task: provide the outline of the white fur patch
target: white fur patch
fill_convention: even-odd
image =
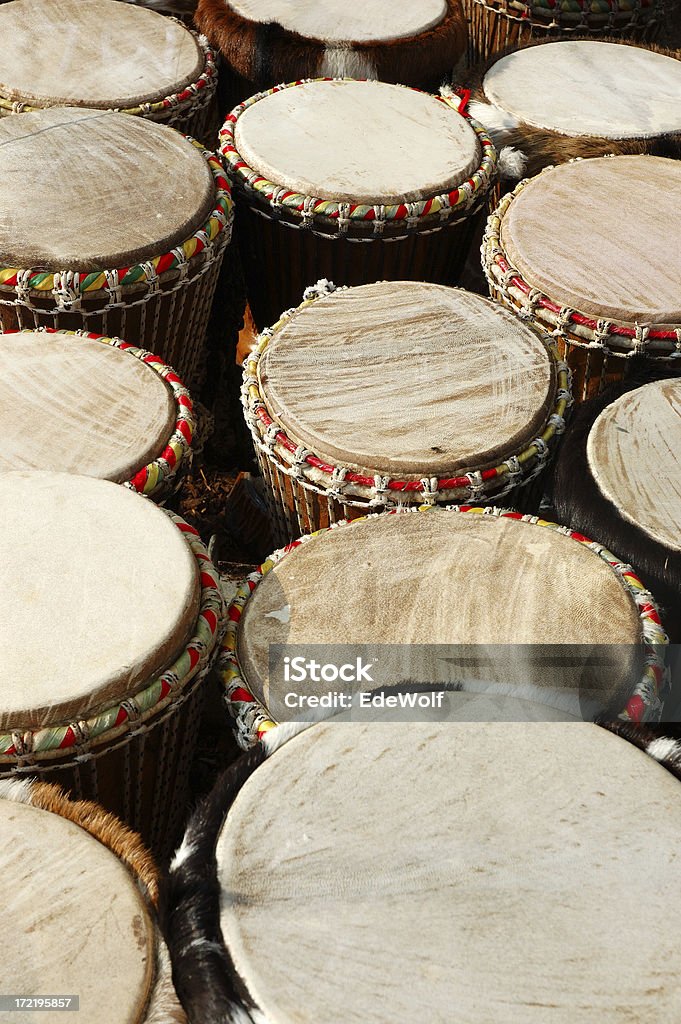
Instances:
[[[12,801],[31,804],[31,793],[33,786],[33,780],[29,779],[4,779],[0,781],[0,799],[12,800]]]
[[[170,863],[169,872],[174,872],[180,869],[185,862],[195,851],[195,847],[186,834],[182,840]]]
[[[646,753],[659,761],[668,760],[675,764],[681,762],[681,743],[673,739],[661,737],[654,740],[646,747]]]
[[[299,722],[294,721],[280,724],[271,729],[266,733],[261,742],[262,742],[266,757],[270,756],[283,745],[295,736],[309,728],[313,721]]]
[[[526,171],[528,159],[524,153],[514,147],[508,146],[500,148],[498,159],[498,169],[501,178],[519,182],[524,176]]]
[[[468,106],[468,113],[486,128],[495,143],[504,141],[505,136],[520,126],[521,122],[513,115],[492,104],[472,100]]]
[[[318,74],[323,77],[365,79],[374,80],[378,77],[375,65],[371,59],[356,51],[349,45],[326,45],[324,55]]]

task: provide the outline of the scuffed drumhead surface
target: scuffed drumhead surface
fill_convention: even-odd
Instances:
[[[676,968],[679,913],[671,896],[681,885],[681,864],[677,855],[681,800],[678,781],[640,750],[591,724],[331,724],[317,725],[289,742],[254,772],[237,797],[217,844],[222,936],[250,996],[271,1024],[338,1024],[368,1020],[383,1024],[448,1024],[454,1018],[468,1024],[547,1024],[614,1024],[676,1020],[681,1012],[681,985]]]
[[[161,255],[190,236],[210,214],[215,193],[212,174],[201,152],[174,130],[131,115],[72,108],[53,108],[0,119],[0,177],[4,184],[0,194],[0,265],[51,270],[69,269],[85,271],[120,267]]]
[[[74,473],[122,482],[161,454],[174,429],[175,408],[170,389],[155,371],[125,351],[92,340],[70,336],[28,332],[4,335],[0,344],[0,378],[3,384],[3,402],[6,415],[3,425],[3,442],[0,451],[0,470],[37,469]]]
[[[569,537],[531,523],[489,516],[433,510],[381,516],[327,531],[290,552],[267,573],[244,606],[238,639],[238,654],[245,680],[267,707],[273,707],[284,695],[270,692],[268,662],[269,644],[540,644],[623,644],[620,656],[590,684],[601,688],[600,697],[628,698],[638,660],[641,631],[636,605],[610,567],[593,551]],[[543,686],[555,686],[555,673],[527,666],[527,680]],[[319,683],[317,688],[327,693],[329,684]],[[305,682],[306,691],[314,692],[313,683]]]
[[[0,37],[12,43],[0,49],[0,96],[36,106],[69,105],[109,109],[131,107],[140,103],[158,101],[180,90],[197,79],[203,70],[203,56],[192,34],[183,26],[149,10],[110,0],[15,0],[0,6]]]
[[[640,47],[592,40],[562,40],[520,50],[505,56],[493,65],[484,77],[483,89],[489,101],[527,124],[572,136],[594,136],[611,139],[643,138],[681,131],[681,60]]]
[[[374,42],[415,36],[439,24],[447,12],[446,0],[400,0],[399,4],[386,0],[365,0],[349,3],[345,0],[325,0],[313,4],[308,0],[229,0],[228,6],[241,16],[256,22],[267,23],[274,22],[286,29],[306,37],[334,42]]]
[[[675,380],[663,380],[627,393],[605,408],[593,425],[587,443],[587,455],[590,469],[602,494],[612,502],[621,516],[660,543],[677,552],[681,549],[681,383]]]
[[[4,943],[2,968],[3,988],[21,995],[78,995],[80,1012],[46,1011],[39,1014],[44,1023],[80,1018],[92,1024],[136,1024],[143,1021],[153,982],[155,934],[144,904],[127,868],[104,846],[77,825],[57,815],[13,800],[1,799],[0,804],[0,829],[4,838],[0,849],[0,899],[12,931],[12,940]],[[19,1012],[7,1016],[23,1021],[33,1014]]]
[[[9,472],[0,474],[0,506],[3,511],[3,528],[0,538],[0,655],[4,670],[0,701],[0,729],[20,729],[62,723],[133,694],[171,664],[189,638],[198,615],[199,593],[196,563],[182,533],[162,510],[149,501],[115,483],[58,473]]]
[[[681,323],[681,249],[676,242],[681,230],[681,162],[650,156],[622,156],[583,160],[557,166],[532,179],[510,204],[501,224],[501,243],[510,263],[519,270],[529,285],[545,293],[552,301],[595,318],[664,324]]]
[[[386,83],[343,80],[310,82],[269,95],[248,107],[236,122],[235,145],[242,158],[263,177],[293,191],[321,199],[376,204],[416,200],[446,192],[460,185],[480,163],[481,150],[475,133],[462,115],[430,94]]]
[[[492,465],[518,452],[542,430],[555,396],[555,379],[547,348],[535,334],[504,309],[467,292],[430,284],[384,282],[333,293],[299,312],[272,340],[259,365],[261,385],[270,411],[290,436],[322,457],[380,474],[435,474]]]

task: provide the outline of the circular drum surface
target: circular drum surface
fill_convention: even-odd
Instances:
[[[587,456],[590,469],[602,494],[612,502],[621,516],[658,542],[675,551],[681,551],[681,460],[681,383],[675,380],[663,380],[627,393],[605,408],[592,426],[587,443]]]
[[[0,473],[0,499],[4,526],[0,539],[0,656],[5,672],[0,703],[0,729],[31,728],[68,721],[133,694],[171,664],[190,637],[199,612],[199,589],[196,564],[188,543],[167,515],[151,502],[114,483],[63,474],[35,472]]]
[[[160,455],[172,433],[175,421],[175,407],[170,389],[156,371],[124,351],[83,337],[28,332],[3,335],[0,341],[0,374],[6,415],[0,452],[0,470],[41,469],[80,474],[120,482],[127,481],[141,468]]]
[[[530,181],[513,199],[501,223],[501,242],[511,264],[518,269],[528,283],[557,303],[593,317],[632,322],[672,324],[681,322],[681,250],[673,243],[681,231],[681,162],[650,156],[623,156],[584,160],[553,167]]]
[[[444,473],[496,464],[529,443],[545,424],[555,397],[555,376],[545,344],[506,310],[467,292],[430,284],[384,282],[332,293],[302,310],[275,335],[259,363],[260,382],[270,413],[292,438],[318,455],[354,469],[404,476]]]
[[[70,108],[53,108],[0,119],[0,174],[5,186],[0,192],[0,265],[15,267],[86,271],[125,266],[161,255],[190,236],[208,216],[216,194],[212,174],[202,153],[173,129],[125,114]]]
[[[4,911],[12,921],[13,941],[5,943],[3,954],[3,975],[18,995],[79,995],[80,1016],[92,1024],[129,1024],[143,1020],[154,979],[154,932],[144,904],[128,869],[102,844],[77,825],[60,816],[23,803],[2,799],[0,803],[0,828],[4,839],[0,851],[0,894]],[[39,1013],[45,1024],[79,1016],[56,1010]],[[11,1014],[23,1021],[34,1014]]]
[[[681,131],[681,61],[645,48],[607,42],[584,40],[562,40],[519,50],[498,60],[485,75],[483,87],[488,100],[526,124],[572,136],[593,136],[612,139],[643,138]]]
[[[449,191],[462,183],[480,163],[481,148],[474,131],[459,113],[429,94],[387,83],[346,81],[315,81],[268,95],[241,112],[236,123],[235,142],[242,159],[264,177],[292,191],[328,200],[389,204],[415,200]]]
[[[468,1023],[545,1024],[548,1015],[554,1024],[616,1024],[625,1019],[672,1022],[681,1014],[681,985],[675,968],[679,914],[671,896],[681,885],[681,864],[676,854],[681,818],[679,782],[639,749],[587,723],[424,725],[325,723],[286,743],[249,778],[232,806],[217,845],[222,933],[236,971],[265,1018],[273,1024],[346,1024],[350,1021],[450,1024],[454,1005],[457,1020]],[[643,907],[655,927],[638,928]]]
[[[263,577],[244,606],[238,637],[238,657],[244,679],[257,698],[277,717],[283,707],[283,695],[270,689],[268,666],[269,644],[385,644],[406,645],[415,644],[492,645],[560,644],[573,645],[615,645],[609,652],[607,668],[591,672],[587,688],[601,701],[625,704],[640,673],[642,630],[636,605],[611,567],[593,551],[566,535],[531,523],[492,516],[433,510],[375,517],[327,531],[292,550]],[[543,690],[557,685],[560,669],[555,664],[550,673],[532,661],[533,649],[519,649],[524,680]],[[328,692],[329,684],[305,682],[305,692]]]
[[[368,42],[407,38],[421,33],[439,24],[447,13],[446,0],[402,0],[398,6],[388,0],[365,0],[360,4],[349,4],[344,0],[326,0],[322,3],[309,4],[309,0],[230,0],[230,5],[236,13],[255,22],[268,23],[275,22],[285,29],[310,38],[321,39],[331,42]]]
[[[0,36],[13,42],[0,51],[0,94],[8,99],[38,106],[67,105],[108,109],[133,107],[142,102],[155,102],[180,90],[198,78],[203,69],[204,59],[195,39],[185,27],[146,9],[107,0],[15,0],[0,6]]]

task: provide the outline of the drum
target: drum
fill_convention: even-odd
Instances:
[[[14,1011],[11,1020],[29,1021],[39,1009],[42,1020],[58,1022],[80,1013],[93,1024],[185,1024],[186,1019],[173,988],[170,959],[157,922],[158,876],[153,861],[137,836],[94,803],[66,799],[59,787],[26,781],[0,781],[0,825],[4,839],[0,853],[2,905],[12,917],[14,938],[3,952],[3,972],[17,996],[3,996],[3,1011]]]
[[[0,119],[0,178],[6,183],[0,196],[0,321],[4,330],[44,327],[85,331],[116,337],[148,349],[170,364],[188,386],[195,387],[201,379],[205,332],[218,273],[230,237],[233,211],[229,187],[218,159],[168,127],[125,114],[69,108],[51,108]]]
[[[13,42],[0,54],[0,115],[59,106],[107,110],[116,109],[168,125],[213,147],[218,126],[216,103],[217,74],[214,55],[206,41],[182,25],[147,9],[109,0],[16,0],[0,5],[0,34]]]
[[[339,0],[322,0],[313,4],[299,0],[198,0],[195,22],[222,56],[221,84],[228,110],[256,92],[299,79],[324,76],[374,79],[436,90],[465,54],[467,33],[463,10],[458,0],[403,0],[398,6],[381,0],[368,0],[360,5],[343,3]]]
[[[573,372],[573,394],[577,402],[600,393],[608,382],[626,376],[633,356],[643,356],[661,366],[681,365],[681,308],[677,286],[681,273],[681,256],[674,242],[681,213],[681,162],[644,155],[591,159],[560,165],[522,183],[503,199],[489,219],[483,244],[483,263],[492,295],[520,317],[556,340],[558,350]]]
[[[644,41],[656,39],[664,14],[664,0],[526,0],[463,0],[463,7],[469,23],[469,64],[485,61],[504,50],[518,47],[534,39],[546,39],[552,37],[568,38],[575,34],[616,38],[621,37]]]
[[[608,389],[603,395],[581,407],[569,431],[555,469],[554,500],[558,519],[571,527],[597,537],[624,560],[634,562],[661,602],[672,642],[681,643],[681,393],[681,380],[662,380],[639,387],[619,385]]]
[[[266,1020],[272,1024],[370,1020],[377,1024],[448,1023],[455,1016],[468,1024],[544,1024],[593,1024],[593,1020],[675,1020],[681,1008],[681,984],[675,966],[679,915],[672,895],[681,881],[677,852],[681,813],[678,779],[636,746],[592,723],[514,723],[387,724],[321,723],[280,745],[277,731],[227,771],[192,818],[171,870],[168,896],[171,912],[168,939],[177,989],[190,1021]],[[636,930],[635,970],[622,948],[645,906],[656,927]]]
[[[160,502],[176,490],[191,462],[191,446],[195,424],[191,397],[173,370],[157,357],[120,339],[44,330],[6,333],[0,343],[0,367],[5,413],[0,462],[0,471],[35,469],[80,474],[121,483]]]
[[[643,153],[681,158],[681,115],[677,101],[681,88],[681,61],[677,52],[625,41],[573,39],[543,42],[493,58],[469,73],[467,84],[471,89],[470,113],[485,125],[497,146],[511,145],[527,157],[525,173],[532,177],[548,166],[577,158]]]
[[[416,282],[382,282],[349,289],[336,289],[327,284],[308,291],[305,301],[264,334],[246,363],[243,400],[260,467],[268,487],[273,526],[281,544],[344,519],[395,506],[488,500],[513,491],[541,472],[563,428],[570,399],[568,367],[558,361],[553,348],[501,307],[463,290]]]
[[[305,288],[322,277],[341,285],[357,285],[379,280],[417,279],[454,284],[464,265],[478,212],[484,210],[496,176],[496,154],[485,132],[473,120],[457,112],[450,100],[403,87],[373,81],[321,80],[295,83],[253,96],[230,114],[221,132],[221,149],[239,200],[238,230],[249,305],[259,330],[275,322],[282,310],[298,304]],[[333,125],[334,145],[329,145],[329,125]]]
[[[203,698],[203,680],[212,664],[222,627],[223,609],[218,577],[196,532],[181,519],[113,482],[72,475],[37,471],[0,472],[0,493],[4,525],[0,546],[3,573],[0,585],[0,608],[4,625],[0,643],[7,679],[0,698],[0,776],[33,776],[65,786],[74,796],[96,800],[136,829],[160,857],[175,842],[187,799],[187,780]]]
[[[618,712],[635,721],[657,718],[661,710],[666,639],[654,600],[634,572],[601,546],[572,531],[537,518],[490,507],[459,506],[447,510],[430,508],[371,516],[304,537],[273,555],[240,586],[230,608],[219,668],[240,744],[246,748],[277,721],[287,721],[310,702],[286,696],[291,691],[324,695],[331,687],[306,677],[297,688],[286,677],[283,658],[309,645],[332,658],[352,656],[355,645],[368,646],[355,654],[375,661],[377,671],[393,685],[434,682],[477,690],[485,679],[493,692],[505,692],[587,713]]]

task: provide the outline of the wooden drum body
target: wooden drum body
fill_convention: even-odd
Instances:
[[[222,627],[222,600],[216,573],[196,532],[180,519],[124,488],[107,481],[57,473],[12,471],[0,474],[4,522],[0,603],[5,624],[0,644],[8,679],[0,704],[0,776],[33,776],[62,784],[75,796],[97,800],[139,831],[158,854],[163,856],[176,838],[187,797],[187,779],[203,697],[202,682],[212,664]]]
[[[469,62],[473,64],[490,58],[509,49],[524,45],[534,39],[569,38],[576,34],[593,36],[622,37],[642,41],[654,40],[659,32],[662,7],[660,0],[556,0],[463,0],[463,5],[469,24]]]
[[[425,509],[371,516],[304,537],[275,554],[241,585],[228,614],[228,624],[219,664],[229,708],[236,719],[237,741],[246,748],[277,721],[290,720],[282,672],[270,680],[269,645],[373,645],[379,658],[388,646],[403,645],[403,660],[390,665],[391,686],[438,682],[444,687],[455,678],[466,689],[487,680],[491,691],[512,694],[586,715],[605,710],[632,720],[657,719],[661,713],[666,639],[654,600],[633,571],[600,545],[553,523],[497,509],[462,506],[448,509]],[[451,651],[445,677],[422,678],[438,667],[410,659],[412,645],[446,645]],[[485,648],[504,646],[504,664],[498,680],[477,672],[475,654],[485,664]],[[587,665],[583,659],[593,649],[601,655],[596,665]],[[303,684],[312,693],[329,691],[329,684]]]
[[[221,149],[239,201],[237,224],[249,304],[259,330],[275,322],[282,310],[298,304],[306,287],[325,277],[338,285],[359,285],[378,280],[424,280],[452,285],[461,274],[480,214],[485,209],[496,177],[496,154],[485,132],[471,119],[459,113],[450,100],[407,88],[378,82],[322,79],[283,86],[253,96],[230,114],[221,132]]]
[[[3,840],[0,856],[0,900],[13,919],[14,941],[6,943],[3,952],[3,977],[12,983],[12,991],[23,997],[37,997],[42,1019],[55,1024],[79,1013],[91,1024],[186,1024],[186,1018],[173,988],[170,959],[157,922],[158,871],[137,835],[91,801],[70,801],[58,787],[38,782],[0,780],[0,824]],[[17,1005],[13,1018],[22,1021],[34,1016],[36,1006],[22,1011]],[[41,1004],[44,996],[55,998],[54,1010]]]
[[[0,6],[0,34],[11,42],[0,54],[0,115],[34,111],[50,107],[76,107],[105,110],[118,110],[165,124],[214,148],[217,129],[216,89],[217,73],[214,54],[204,38],[150,10],[114,0],[13,0]]]
[[[195,423],[191,397],[174,371],[157,357],[120,339],[44,330],[5,333],[0,340],[0,378],[3,383],[5,420],[0,448],[0,470],[44,470],[79,474],[117,482],[161,502],[178,488],[191,461],[191,446]]]
[[[46,327],[62,330],[83,330],[125,340],[153,352],[170,365],[190,388],[197,386],[203,374],[204,338],[217,278],[231,231],[233,212],[230,190],[217,158],[168,127],[123,114],[70,108],[52,108],[0,119],[0,175],[6,184],[0,195],[0,321],[3,330]]]
[[[681,882],[677,853],[681,814],[677,745],[667,739],[646,744],[651,754],[594,724],[557,722],[540,726],[517,721],[439,724],[324,722],[283,743],[276,730],[225,774],[191,820],[170,874],[168,938],[177,988],[192,1024],[216,1020],[341,1024],[349,1020],[370,1020],[375,1024],[448,1024],[455,1015],[471,1024],[590,1024],[627,1018],[674,1021],[681,1010],[681,985],[675,967],[679,917],[673,896]],[[623,950],[632,931],[636,936],[635,971]],[[637,928],[643,905],[654,914],[655,928]]]
[[[681,206],[681,161],[643,155],[583,160],[557,166],[519,184],[513,192],[505,196],[488,221],[483,247],[483,262],[492,296],[533,326],[551,336],[572,371],[574,399],[578,402],[601,392],[608,382],[621,379],[629,372],[633,357],[641,356],[660,368],[681,366],[681,302],[678,285],[681,274],[681,256],[676,242]]]
[[[663,609],[665,625],[673,643],[681,643],[681,393],[681,381],[663,380],[639,386],[635,383],[611,386],[603,395],[579,408],[555,468],[554,497],[557,518],[575,529],[595,535],[624,561],[634,561],[645,580],[655,591]]]
[[[246,416],[268,492],[275,536],[282,544],[341,520],[396,506],[490,500],[511,493],[540,473],[550,456],[571,400],[567,367],[559,362],[551,346],[497,305],[462,290],[415,282],[383,282],[350,289],[336,289],[327,283],[308,290],[306,300],[263,333],[259,345],[246,362],[243,395]]]
[[[563,163],[572,159],[598,156],[648,154],[674,158],[681,158],[681,61],[677,52],[623,40],[571,39],[537,43],[493,58],[472,70],[464,83],[471,89],[470,113],[486,127],[497,147],[510,146],[521,151],[526,158],[525,174],[532,177],[550,165]]]
[[[361,4],[349,4],[339,0],[323,0],[317,4],[299,0],[199,0],[195,22],[222,56],[221,89],[225,111],[255,93],[282,83],[323,76],[378,80],[434,90],[451,77],[452,71],[465,53],[467,36],[464,13],[458,0],[403,0],[397,5],[380,0],[368,0]]]

